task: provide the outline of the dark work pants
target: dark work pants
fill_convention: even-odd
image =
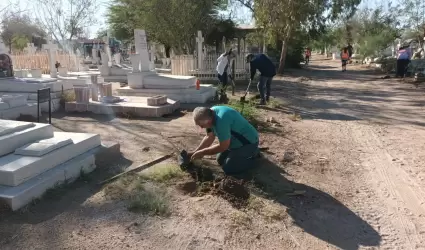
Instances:
[[[261,97],[261,101],[268,101],[270,97],[271,87],[271,85],[273,77],[270,77],[260,76],[260,79],[258,85],[257,85],[260,96]]]
[[[406,73],[408,65],[410,61],[411,60],[405,59],[398,59],[397,61],[397,65],[396,76],[404,77]]]
[[[218,78],[220,82],[223,86],[224,87],[226,87],[228,83],[228,73],[226,72],[224,72],[223,75],[218,74]]]
[[[236,149],[227,150],[217,155],[217,161],[220,166],[222,166],[223,171],[227,174],[237,174],[247,170],[252,169],[255,165],[255,159],[259,152],[258,142],[253,144],[248,144]]]

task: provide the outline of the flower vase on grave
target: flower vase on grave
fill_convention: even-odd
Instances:
[[[90,88],[86,87],[74,87],[75,96],[76,100],[76,103],[89,103],[90,97]]]
[[[102,95],[102,97],[112,97],[112,84],[110,83],[105,83],[100,86],[100,87]]]

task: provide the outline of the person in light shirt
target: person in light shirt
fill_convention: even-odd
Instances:
[[[401,46],[398,52],[397,60],[397,64],[396,77],[403,77],[404,79],[406,72],[407,68],[410,62],[411,56],[411,51],[409,46],[407,45],[403,46]]]
[[[218,74],[218,78],[220,82],[224,88],[223,89],[227,86],[228,82],[229,75],[231,74],[231,70],[230,63],[231,61],[235,56],[231,49],[229,51],[222,54],[220,56],[217,60],[217,65],[216,70]]]

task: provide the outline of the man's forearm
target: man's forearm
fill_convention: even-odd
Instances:
[[[207,148],[205,148],[199,151],[202,151],[203,155],[214,155],[222,152],[226,150],[223,150],[221,145],[220,144],[216,144],[214,145],[213,145]]]
[[[251,69],[251,74],[250,79],[252,82],[254,78],[256,73],[256,69]]]
[[[200,144],[195,150],[195,152],[206,148],[210,146],[211,146],[214,141],[215,138],[212,136],[205,136],[202,140]]]

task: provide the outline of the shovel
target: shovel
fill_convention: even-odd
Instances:
[[[246,101],[246,97],[249,91],[250,87],[252,81],[250,80],[247,88],[244,95],[241,97],[240,98],[240,102],[244,103]]]

